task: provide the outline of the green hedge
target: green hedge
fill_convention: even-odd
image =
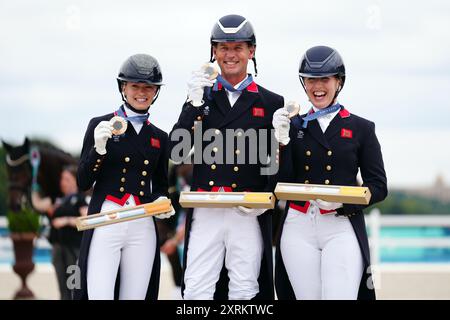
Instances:
[[[16,212],[9,211],[7,215],[8,225],[10,232],[29,232],[38,233],[40,229],[40,215],[36,212],[31,209],[23,209],[22,211]]]

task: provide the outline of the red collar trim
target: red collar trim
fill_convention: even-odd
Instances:
[[[257,93],[259,92],[258,89],[257,85],[254,81],[248,85],[246,89],[247,89],[248,92]]]
[[[351,113],[350,115],[350,112],[343,107],[342,108],[339,113],[340,117],[342,118],[346,118],[350,117]]]

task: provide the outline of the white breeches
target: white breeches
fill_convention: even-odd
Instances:
[[[260,227],[256,217],[240,215],[231,208],[195,208],[193,215],[187,254],[187,262],[184,279],[185,283],[184,299],[189,300],[199,299],[212,300],[224,261],[228,271],[229,283],[229,299],[236,300],[248,300],[254,297],[259,291],[258,280],[263,252],[263,242]]]
[[[120,265],[120,288],[119,299],[124,300],[132,299],[141,300],[145,298],[151,275],[156,247],[156,233],[153,218],[148,217],[99,227],[95,229],[90,246],[87,270],[87,276],[88,296],[90,300],[114,300],[114,289],[118,270]],[[106,199],[101,208],[102,212],[120,208],[122,206]],[[136,205],[132,195],[127,201],[124,207]]]
[[[286,270],[297,299],[337,299],[341,300],[348,299],[357,299],[361,279],[363,271],[363,257],[356,236],[349,219],[343,216],[336,217],[334,213],[328,214],[320,214],[317,206],[311,205],[305,214],[290,207],[284,225],[280,245],[281,253]]]

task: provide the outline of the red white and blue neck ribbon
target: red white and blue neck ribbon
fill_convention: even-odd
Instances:
[[[323,109],[321,109],[313,113],[308,114],[308,115],[303,118],[303,122],[302,127],[305,128],[307,127],[309,121],[311,121],[323,116],[327,114],[333,113],[341,108],[341,104],[337,103],[336,104]]]
[[[218,91],[219,89],[219,83],[226,89],[231,92],[241,92],[247,88],[253,81],[253,79],[252,75],[250,75],[237,87],[239,88],[234,88],[231,84],[220,75],[218,75],[216,79],[217,81],[215,82],[212,90],[214,91]]]
[[[128,121],[136,122],[140,123],[145,122],[148,120],[149,116],[149,114],[147,113],[143,115],[129,116],[127,115],[123,105],[115,112],[115,115],[119,116],[123,118]]]

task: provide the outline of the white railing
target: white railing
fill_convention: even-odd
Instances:
[[[380,229],[387,226],[406,227],[431,227],[435,226],[440,227],[450,227],[450,216],[438,215],[381,215],[380,210],[378,209],[372,209],[368,216],[366,216],[366,224],[370,229],[370,236],[369,241],[371,252],[371,261],[372,265],[378,265],[380,262],[380,247],[416,247],[439,248],[450,248],[450,238],[435,237],[419,238],[399,238],[385,237],[381,238],[380,233]]]
[[[378,209],[372,209],[370,213],[366,217],[366,224],[369,229],[370,227],[370,235],[369,242],[371,254],[371,261],[372,265],[378,265],[380,262],[381,247],[386,247],[390,248],[395,247],[415,247],[438,248],[450,248],[450,237],[442,238],[444,237],[410,238],[403,237],[401,238],[385,237],[381,238],[380,231],[382,227],[396,226],[397,227],[431,227],[435,226],[440,227],[450,227],[450,216],[440,215],[382,215]],[[6,217],[0,217],[0,227],[7,227]]]
[[[7,226],[7,220],[5,216],[0,216],[0,228],[6,228]]]

